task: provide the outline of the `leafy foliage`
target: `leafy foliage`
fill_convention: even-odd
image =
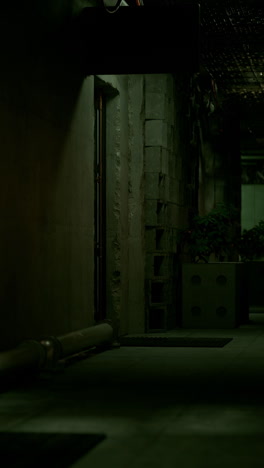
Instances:
[[[185,249],[186,247],[192,261],[197,262],[207,262],[211,254],[214,254],[217,260],[222,261],[234,252],[235,240],[235,234],[238,212],[233,206],[228,206],[221,204],[204,216],[196,215],[193,220],[189,229],[180,231],[180,248]]]
[[[251,261],[256,260],[264,256],[264,220],[261,220],[257,225],[250,229],[244,230],[238,243],[238,247],[242,262],[243,261]]]

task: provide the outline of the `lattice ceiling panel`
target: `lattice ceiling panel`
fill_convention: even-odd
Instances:
[[[258,1],[234,0],[229,1],[223,0],[214,2],[211,0],[201,0],[201,23],[202,43],[201,47],[202,63],[205,68],[210,72],[224,93],[230,94],[234,94],[248,101],[256,101],[263,102],[264,94],[264,4]]]
[[[167,7],[179,4],[194,3],[200,4],[201,18],[201,65],[212,75],[223,94],[234,97],[246,102],[264,103],[264,0],[144,0],[144,6],[149,7],[156,5]]]

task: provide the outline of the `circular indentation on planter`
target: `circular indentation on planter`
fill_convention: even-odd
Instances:
[[[192,316],[197,317],[199,317],[201,315],[201,311],[202,312],[200,307],[196,306],[195,306],[191,308],[191,312]]]
[[[191,278],[191,283],[194,285],[200,285],[201,283],[201,277],[198,275],[193,275]]]
[[[216,310],[216,314],[220,317],[222,317],[226,316],[227,312],[227,309],[225,307],[221,306],[222,307],[218,307]]]
[[[226,276],[222,275],[219,275],[216,279],[216,283],[221,286],[226,284],[227,283],[227,279]]]

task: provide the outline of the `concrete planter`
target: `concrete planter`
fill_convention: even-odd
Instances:
[[[257,261],[247,262],[246,265],[248,281],[248,291],[249,311],[253,313],[264,313],[264,260],[260,260],[262,261]]]
[[[235,328],[248,320],[246,268],[244,263],[235,262],[213,263],[186,263],[182,264],[182,321],[181,326],[184,328]]]

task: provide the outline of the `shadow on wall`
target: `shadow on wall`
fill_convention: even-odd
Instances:
[[[81,234],[88,225],[89,219],[81,219],[80,212],[81,199],[80,174],[85,167],[77,167],[83,150],[78,132],[80,117],[80,95],[84,78],[67,58],[61,40],[56,42],[59,32],[40,38],[40,34],[33,35],[38,29],[38,23],[32,24],[24,21],[26,16],[12,10],[11,14],[1,15],[0,129],[0,244],[1,256],[0,279],[0,308],[1,312],[0,349],[12,348],[21,340],[49,334],[61,334],[90,324],[78,317],[73,319],[71,314],[76,295],[80,293],[76,283],[81,278],[73,278],[73,271],[84,275],[85,266],[81,259],[81,252],[76,259],[77,242],[82,242]],[[77,307],[80,317],[88,303],[85,298]]]

